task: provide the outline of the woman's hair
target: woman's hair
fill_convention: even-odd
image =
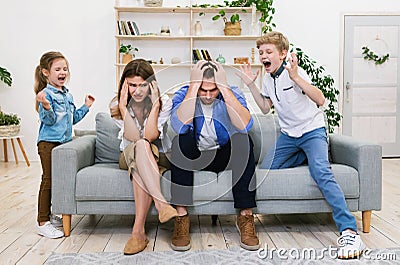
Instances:
[[[34,90],[35,94],[37,94],[44,89],[47,85],[48,81],[42,71],[44,69],[50,72],[51,67],[53,63],[56,59],[64,59],[67,65],[67,67],[69,65],[67,59],[59,52],[51,51],[42,55],[41,59],[40,60],[40,64],[36,67],[35,72],[35,79]],[[36,110],[38,110],[38,103],[36,100]],[[68,67],[68,71],[69,71],[69,67]],[[68,74],[67,79],[69,76]]]
[[[256,47],[259,49],[260,46],[264,44],[271,44],[275,45],[279,52],[281,52],[284,50],[289,51],[289,42],[287,38],[281,33],[276,31],[271,31],[256,40]]]
[[[137,76],[142,77],[147,83],[151,83],[152,81],[156,81],[154,71],[150,63],[143,59],[136,59],[129,62],[125,67],[121,76],[118,88],[118,95],[111,100],[110,107],[110,112],[112,117],[118,119],[123,119],[120,112],[118,103],[120,99],[121,95],[122,87],[124,83],[126,78],[129,78]],[[145,101],[145,108],[146,118],[149,113],[152,107],[152,103],[150,98],[146,96]],[[134,102],[130,102],[132,97],[128,91],[127,105],[134,104]],[[161,104],[161,97],[160,99],[159,99]]]

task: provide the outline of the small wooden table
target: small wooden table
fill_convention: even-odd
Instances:
[[[22,135],[16,135],[14,136],[0,136],[0,140],[3,140],[4,159],[5,162],[8,162],[8,155],[7,144],[7,140],[10,140],[12,145],[14,156],[16,163],[17,165],[18,163],[18,159],[15,147],[14,140],[15,139],[16,139],[19,145],[21,151],[23,155],[25,160],[28,167],[30,166],[30,163],[24,149],[21,141]]]

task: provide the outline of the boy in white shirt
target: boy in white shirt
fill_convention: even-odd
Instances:
[[[242,67],[239,75],[249,88],[255,101],[264,114],[268,113],[273,105],[277,114],[282,133],[277,141],[275,150],[266,155],[261,163],[260,168],[278,169],[298,166],[307,161],[311,175],[316,182],[327,202],[331,206],[334,220],[341,234],[339,239],[340,245],[338,257],[344,259],[358,257],[366,247],[357,232],[357,228],[355,219],[348,209],[343,192],[333,176],[328,158],[328,145],[323,112],[318,107],[324,104],[325,98],[321,90],[311,84],[311,81],[304,70],[299,67],[297,56],[293,52],[287,64],[285,60],[289,49],[288,39],[282,34],[278,32],[270,32],[256,40],[260,60],[266,70],[266,74],[263,79],[261,95],[255,83],[259,72],[253,73],[250,66],[246,64]]]

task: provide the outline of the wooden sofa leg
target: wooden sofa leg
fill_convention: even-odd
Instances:
[[[62,216],[63,224],[64,236],[66,237],[70,236],[71,228],[71,214],[63,214]]]
[[[362,221],[363,231],[364,233],[368,233],[370,232],[370,228],[371,220],[372,210],[368,210],[366,211],[362,211]]]

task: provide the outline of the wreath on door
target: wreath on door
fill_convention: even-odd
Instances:
[[[362,49],[362,53],[364,60],[371,61],[372,61],[376,64],[374,65],[381,65],[387,61],[389,60],[389,53],[385,53],[384,55],[380,56],[369,48],[368,46],[363,46]],[[385,41],[377,36],[376,36],[374,40],[375,41],[382,41],[384,44],[387,49],[388,47],[388,46]]]

